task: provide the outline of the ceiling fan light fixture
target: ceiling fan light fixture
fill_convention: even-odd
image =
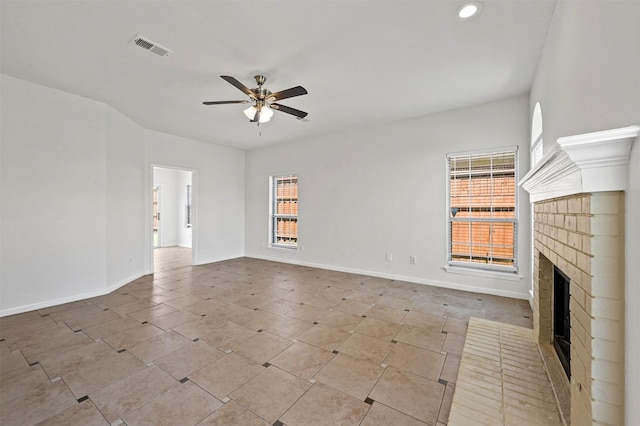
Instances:
[[[267,106],[263,106],[261,109],[261,115],[260,113],[259,123],[264,123],[269,122],[273,115],[273,110]],[[245,115],[249,120],[253,120],[255,116],[257,110],[255,106],[251,106],[243,111]]]
[[[482,7],[482,3],[479,1],[473,1],[465,4],[459,9],[458,14],[459,19],[468,19],[476,15],[481,11]]]

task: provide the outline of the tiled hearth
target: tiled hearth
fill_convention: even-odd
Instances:
[[[624,424],[624,308],[625,279],[624,274],[624,191],[627,181],[627,165],[631,145],[640,130],[637,126],[625,128],[558,139],[558,147],[544,157],[539,165],[523,178],[521,185],[529,192],[534,203],[534,281],[532,299],[534,318],[534,331],[549,363],[548,369],[566,422],[577,425],[598,424]],[[570,306],[571,342],[570,355],[571,379],[567,379],[562,369],[557,368],[557,356],[550,346],[554,337],[553,320],[553,283],[554,265],[570,279]]]

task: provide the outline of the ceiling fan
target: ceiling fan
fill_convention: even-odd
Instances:
[[[279,111],[293,115],[299,119],[305,118],[309,113],[283,105],[274,102],[280,100],[307,94],[307,90],[300,86],[296,86],[288,89],[273,93],[262,87],[266,81],[266,77],[261,75],[255,75],[255,79],[258,86],[257,88],[250,89],[233,77],[229,76],[222,76],[220,77],[249,96],[250,100],[218,101],[207,101],[202,103],[206,105],[233,104],[242,104],[253,103],[253,105],[244,111],[245,115],[249,118],[251,123],[264,123],[269,121],[273,114],[273,110]]]

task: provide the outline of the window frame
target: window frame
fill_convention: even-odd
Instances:
[[[508,275],[518,274],[519,215],[519,198],[517,182],[519,171],[519,146],[510,146],[459,152],[447,153],[445,159],[446,204],[445,217],[446,236],[445,247],[445,268],[446,272],[490,274],[494,273]],[[457,219],[452,215],[451,200],[451,173],[450,158],[480,155],[494,155],[500,153],[514,153],[514,218],[479,218]],[[453,222],[466,222],[513,223],[513,265],[504,265],[456,260],[452,260],[452,226]]]
[[[268,244],[269,248],[274,248],[295,251],[300,251],[299,237],[297,229],[298,219],[298,197],[299,177],[298,173],[293,172],[289,173],[283,173],[273,174],[269,176],[269,235]],[[290,238],[295,238],[295,243],[286,243],[278,241],[278,219],[289,219],[289,222],[295,222],[295,237],[287,237]],[[296,183],[295,197],[290,194],[288,197],[284,195],[278,197],[278,188],[277,181],[280,179],[295,179]],[[286,213],[282,212],[278,212],[278,200],[293,202],[291,201],[295,200],[295,209]]]

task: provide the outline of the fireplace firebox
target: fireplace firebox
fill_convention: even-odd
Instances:
[[[560,270],[554,265],[553,291],[554,295],[553,334],[554,334],[553,345],[568,379],[571,377],[570,358],[570,279]]]

